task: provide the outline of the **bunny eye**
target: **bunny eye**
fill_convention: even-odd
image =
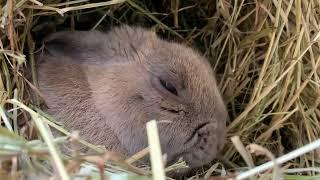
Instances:
[[[178,94],[177,90],[176,89],[172,84],[161,79],[159,79],[162,86],[168,91],[173,94],[177,96]]]

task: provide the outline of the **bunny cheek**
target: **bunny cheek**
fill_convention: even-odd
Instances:
[[[143,105],[146,95],[138,91],[138,87],[143,88],[148,88],[143,86],[144,80],[143,72],[138,70],[140,67],[133,63],[125,63],[127,64],[114,65],[110,65],[105,68],[103,66],[95,67],[87,67],[88,80],[92,94],[91,97],[95,106],[103,117],[105,126],[110,127],[117,137],[128,155],[130,155],[144,148],[147,144],[147,138],[144,130],[145,126],[144,120],[147,119],[148,114],[147,114]],[[132,72],[129,72],[131,68]]]

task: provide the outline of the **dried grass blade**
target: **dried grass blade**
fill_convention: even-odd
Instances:
[[[44,123],[43,122],[43,117],[22,103],[14,99],[10,99],[12,100],[7,100],[8,103],[15,104],[28,112],[31,116],[40,132],[41,135],[46,143],[48,147],[53,160],[61,178],[61,179],[66,180],[70,180],[70,178],[66,170],[60,157],[59,156],[58,152],[55,147],[53,139],[52,139],[48,133]]]

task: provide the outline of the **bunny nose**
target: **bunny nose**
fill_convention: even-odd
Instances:
[[[192,135],[186,142],[186,144],[189,148],[189,149],[183,156],[184,160],[187,162],[190,167],[198,167],[205,164],[210,162],[211,161],[215,158],[220,145],[218,140],[219,136],[218,132],[218,125],[214,123],[208,122],[204,123],[203,123],[196,127]]]
[[[202,129],[208,125],[210,125],[210,123],[208,122],[204,122],[206,123],[203,123],[197,126],[192,133],[190,137],[186,140],[185,144],[189,144],[191,142],[189,141],[194,141],[195,138],[198,138],[199,135],[203,135],[207,134],[205,131],[205,134],[199,134],[200,129],[201,131],[204,131],[202,130],[201,129]]]

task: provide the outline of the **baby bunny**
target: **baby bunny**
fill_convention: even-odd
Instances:
[[[44,44],[45,49],[38,67],[39,88],[43,95],[48,108],[47,112],[60,120],[68,129],[80,131],[80,136],[88,141],[97,145],[103,145],[108,149],[123,153],[129,156],[148,146],[145,124],[149,121],[155,119],[159,121],[158,126],[162,152],[167,154],[168,163],[174,161],[181,157],[187,162],[190,167],[198,167],[210,162],[215,158],[217,153],[224,145],[226,122],[228,118],[227,110],[216,84],[214,73],[206,59],[190,48],[176,43],[160,39],[155,33],[140,27],[131,27],[124,25],[105,33],[94,31],[57,32],[45,39]]]

